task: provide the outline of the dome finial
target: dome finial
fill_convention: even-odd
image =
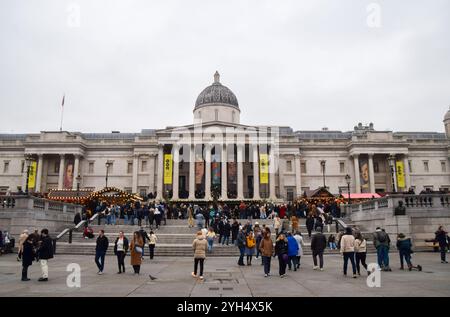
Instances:
[[[218,71],[216,71],[214,75],[214,83],[220,83],[220,75]]]

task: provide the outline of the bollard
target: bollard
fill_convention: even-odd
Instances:
[[[71,228],[69,231],[69,239],[68,243],[71,244],[72,242],[72,234],[73,230]]]

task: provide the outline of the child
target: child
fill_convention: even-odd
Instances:
[[[335,240],[336,242],[336,240],[334,235],[330,235],[328,239],[329,248],[332,250],[338,249],[337,248]]]
[[[406,263],[410,272],[413,268],[419,271],[422,271],[422,267],[420,265],[414,266],[411,261],[411,254],[413,253],[411,239],[407,238],[406,237],[403,233],[399,233],[397,237],[397,241],[396,245],[399,252],[400,259],[400,263],[401,265],[400,270],[404,270],[404,259]]]

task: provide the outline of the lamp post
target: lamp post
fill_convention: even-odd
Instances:
[[[78,174],[76,178],[77,186],[77,197],[79,197],[79,193],[81,180],[82,179],[80,174]]]
[[[105,165],[106,167],[106,186],[105,186],[107,189],[108,185],[108,180],[109,168],[111,164],[108,162],[107,161]]]
[[[25,190],[25,194],[28,195],[29,191],[29,182],[30,170],[32,158],[32,156],[27,154],[26,156],[25,154],[26,170],[26,179]]]
[[[393,192],[394,193],[398,192],[397,191],[396,184],[395,180],[396,172],[395,168],[396,158],[394,155],[390,155],[388,158],[389,164],[390,165],[391,177]]]
[[[346,183],[347,181],[348,191],[348,204],[350,204],[351,196],[350,192],[351,176],[347,174],[345,177]]]
[[[323,188],[326,189],[326,180],[325,175],[326,161],[322,160],[321,163],[323,178]]]

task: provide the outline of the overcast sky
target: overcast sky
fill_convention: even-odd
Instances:
[[[62,95],[66,93],[63,130],[89,132],[138,132],[144,128],[161,128],[192,123],[192,112],[197,95],[213,81],[213,74],[217,69],[221,75],[221,82],[236,94],[241,108],[241,124],[290,126],[295,130],[318,130],[324,127],[335,130],[349,131],[359,122],[365,123],[374,122],[376,130],[415,131],[444,131],[442,119],[450,104],[450,0],[415,1],[313,0],[173,0],[149,1],[85,0],[81,1],[45,0],[0,0],[0,132],[19,133],[59,130]],[[379,4],[381,15],[377,15],[378,11],[371,3]]]

